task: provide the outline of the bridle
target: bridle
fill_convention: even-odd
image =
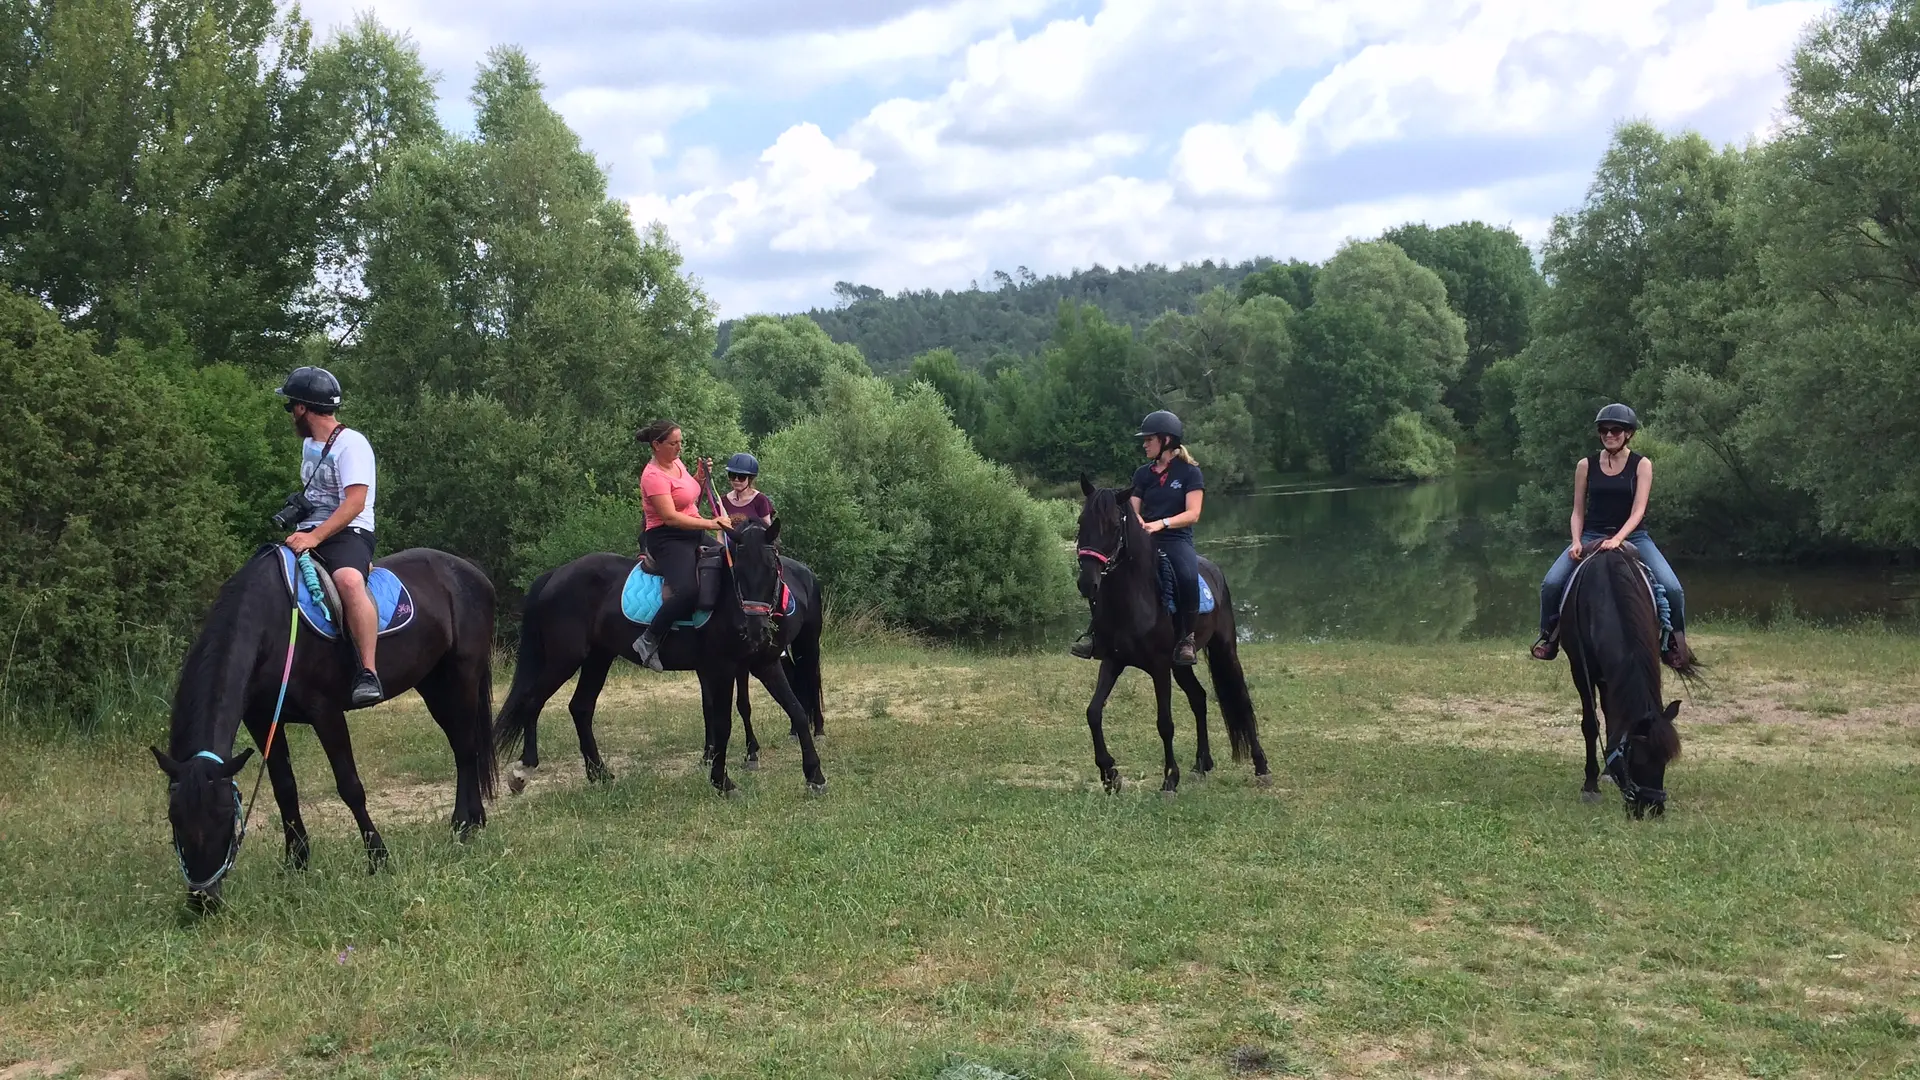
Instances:
[[[224,860],[216,870],[204,880],[196,881],[186,866],[186,860],[176,831],[174,845],[182,874],[189,894],[205,894],[222,880],[235,864],[245,835],[243,801],[238,781],[230,778],[234,800],[234,830]],[[225,761],[219,755],[203,749],[193,756],[224,765]]]
[[[1076,554],[1078,558],[1095,560],[1101,567],[1096,580],[1096,584],[1101,581],[1120,564],[1126,553],[1127,537],[1126,516],[1124,510],[1120,516],[1117,542],[1113,551],[1109,553],[1086,547],[1078,548]]]
[[[1624,801],[1630,806],[1663,808],[1669,796],[1664,789],[1640,785],[1632,778],[1631,771],[1632,748],[1634,740],[1630,731],[1624,731],[1615,746],[1609,750],[1604,760],[1603,770],[1613,777]]]

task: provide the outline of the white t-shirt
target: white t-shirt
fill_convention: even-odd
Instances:
[[[351,527],[373,532],[376,489],[375,457],[369,441],[359,431],[342,427],[325,461],[320,460],[325,441],[308,438],[303,440],[301,475],[305,493],[315,509],[301,522],[301,529],[317,526],[331,516],[343,501],[345,488],[364,484],[367,488],[365,505],[350,523]]]

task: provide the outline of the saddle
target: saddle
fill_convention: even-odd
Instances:
[[[639,625],[650,625],[664,598],[665,583],[652,559],[644,554],[624,581],[621,596],[622,613],[629,621]],[[719,584],[724,552],[720,546],[702,546],[696,564],[697,599],[695,614],[674,624],[679,627],[697,628],[706,625],[719,598]],[[795,607],[791,591],[782,580],[777,615],[791,615]]]
[[[1661,631],[1661,647],[1663,652],[1668,648],[1672,629],[1671,608],[1664,589],[1641,560],[1637,550],[1631,542],[1622,542],[1621,549],[1632,556],[1633,564],[1649,594],[1656,610]],[[1564,613],[1566,601],[1583,570],[1595,560],[1590,556],[1576,563],[1560,598],[1559,609]]]
[[[300,557],[283,545],[274,545],[289,594],[310,629],[328,639],[336,639],[341,631],[337,613],[343,609],[329,569],[320,558],[310,553]],[[386,636],[406,628],[414,618],[415,607],[408,588],[393,571],[375,565],[368,576],[367,587],[376,607],[378,636]]]

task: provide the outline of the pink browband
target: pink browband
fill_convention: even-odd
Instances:
[[[1103,564],[1107,564],[1111,561],[1110,556],[1095,550],[1082,548],[1077,550],[1077,555],[1081,557],[1089,557],[1095,559]]]

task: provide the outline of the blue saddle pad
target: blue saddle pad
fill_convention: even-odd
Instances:
[[[367,583],[369,592],[376,605],[378,633],[383,636],[403,629],[413,620],[415,608],[409,592],[399,577],[383,567],[372,567]],[[276,548],[289,592],[305,620],[313,630],[328,638],[335,638],[339,631],[333,616],[321,598],[314,597],[301,578],[297,563],[297,555],[281,544]]]
[[[1159,557],[1159,572],[1160,588],[1164,605],[1170,614],[1176,611],[1176,586],[1174,570],[1171,560],[1162,552]],[[1199,602],[1198,613],[1204,614],[1212,612],[1215,607],[1215,599],[1208,582],[1203,574],[1198,576],[1199,590]]]
[[[640,625],[649,625],[661,606],[664,578],[646,573],[637,562],[627,577],[622,590],[621,601],[623,615],[630,621]],[[685,627],[700,627],[711,618],[711,611],[701,610],[688,619],[678,621],[674,625]]]

